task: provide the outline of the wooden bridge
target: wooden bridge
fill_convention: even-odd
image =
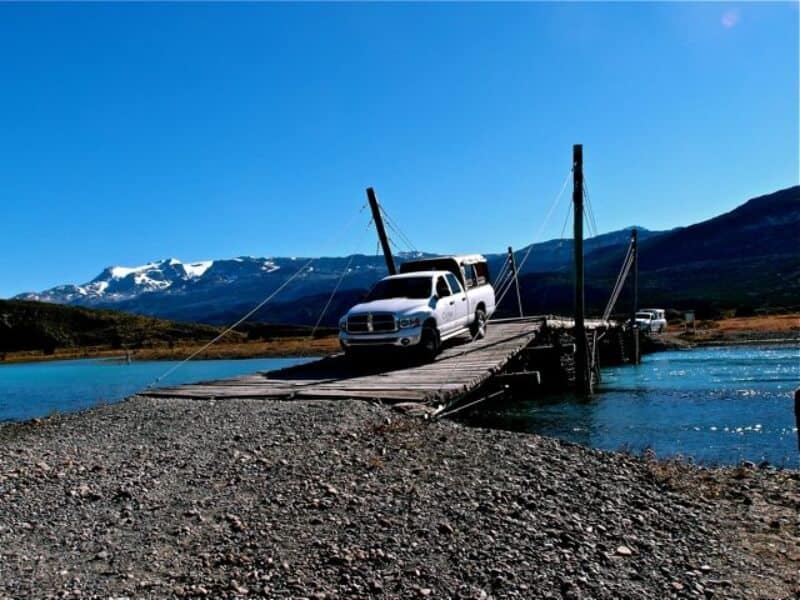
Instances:
[[[242,398],[328,399],[359,398],[426,408],[431,412],[454,410],[454,405],[464,406],[512,388],[525,388],[542,381],[542,374],[555,381],[568,382],[572,373],[572,385],[581,393],[590,395],[593,382],[599,378],[599,358],[604,349],[613,362],[624,362],[624,336],[605,334],[621,332],[622,326],[609,320],[630,271],[634,273],[634,314],[638,303],[638,248],[635,230],[603,316],[600,320],[585,319],[583,266],[583,146],[577,143],[573,148],[572,173],[573,177],[575,288],[575,320],[548,316],[491,321],[486,338],[469,343],[450,343],[432,363],[411,365],[395,361],[394,367],[357,365],[339,354],[290,368],[222,380],[145,391],[140,396],[207,399]],[[389,274],[394,275],[397,270],[383,222],[383,211],[372,188],[367,188],[367,196]],[[509,247],[508,258],[501,269],[499,305],[514,281],[520,314],[524,314],[513,250]],[[301,268],[260,304],[226,331],[231,330],[252,315],[301,272]],[[638,361],[639,334],[634,325],[632,333],[634,363]],[[572,343],[561,341],[573,329]],[[548,215],[552,212],[565,188],[561,189]],[[528,251],[519,265],[520,269],[528,256]]]
[[[139,394],[150,397],[163,397],[205,399],[243,398],[318,399],[358,398],[431,409],[450,407],[482,388],[496,376],[506,376],[509,365],[525,351],[537,345],[544,332],[565,331],[575,325],[571,320],[551,317],[534,317],[523,319],[491,323],[484,338],[473,342],[456,340],[445,348],[434,362],[423,364],[404,364],[391,368],[380,366],[355,366],[342,355],[335,355],[285,369],[175,387],[154,389]],[[587,330],[604,330],[613,325],[603,321],[586,321]]]

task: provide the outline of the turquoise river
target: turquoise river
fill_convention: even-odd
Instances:
[[[605,368],[596,395],[588,401],[565,395],[524,399],[472,413],[466,420],[471,424],[543,434],[602,449],[640,451],[651,447],[660,458],[679,455],[703,464],[734,464],[743,460],[800,468],[793,404],[793,390],[800,385],[800,349],[788,347],[729,346],[657,353],[645,356],[641,365]],[[175,364],[168,362],[136,362],[130,365],[110,360],[77,360],[0,366],[0,421],[22,420],[62,412],[69,412],[123,399],[152,382]],[[213,379],[282,367],[308,359],[253,359],[190,362],[173,373],[164,383],[173,384]]]

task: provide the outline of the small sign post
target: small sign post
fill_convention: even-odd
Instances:
[[[685,331],[688,331],[690,325],[691,327],[692,333],[695,333],[695,313],[693,310],[685,311]]]

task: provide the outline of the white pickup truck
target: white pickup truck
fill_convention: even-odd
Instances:
[[[495,310],[495,294],[490,282],[486,259],[478,255],[465,256],[439,257],[406,262],[401,267],[401,273],[384,278],[375,285],[362,302],[351,308],[339,321],[339,341],[345,353],[352,356],[364,350],[380,348],[407,348],[416,350],[429,360],[435,357],[444,341],[463,334],[469,334],[473,340],[485,336],[487,319]]]

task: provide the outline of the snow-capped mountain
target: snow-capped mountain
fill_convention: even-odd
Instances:
[[[171,319],[219,324],[234,321],[279,287],[291,276],[299,274],[280,294],[253,318],[257,320],[276,322],[315,323],[335,286],[346,270],[335,299],[324,322],[335,324],[337,317],[370,286],[387,273],[383,256],[354,255],[345,257],[325,257],[312,259],[296,257],[239,257],[228,259],[185,262],[172,258],[133,267],[115,266],[106,268],[95,278],[84,284],[61,285],[39,293],[19,294],[17,299],[106,308]],[[534,245],[530,260],[521,268],[521,273],[550,272],[571,267],[571,240],[552,240]],[[622,231],[597,236],[586,241],[586,252],[609,245],[624,248],[630,232]],[[506,253],[487,254],[491,273],[497,273],[506,258]],[[397,254],[397,262],[428,254]],[[523,247],[517,253],[518,263],[528,252]],[[640,230],[640,240],[654,233]]]
[[[210,260],[190,263],[184,263],[174,258],[167,259],[135,267],[114,266],[105,268],[100,274],[89,282],[81,285],[63,285],[52,288],[41,293],[27,293],[17,296],[18,299],[37,300],[57,303],[91,305],[113,303],[132,299],[151,292],[184,293],[200,280],[224,283],[233,281],[243,276],[251,276],[275,272],[280,268],[272,259],[248,257],[240,257],[228,260],[214,261]]]
[[[307,258],[293,257],[272,258],[258,257],[245,257],[184,263],[174,258],[157,261],[134,267],[115,266],[106,268],[96,277],[87,283],[62,285],[37,293],[19,294],[15,299],[30,300],[122,310],[149,315],[187,320],[217,321],[217,316],[259,300],[281,285],[287,278],[302,270],[292,283],[281,292],[280,301],[328,293],[347,267],[348,271],[342,282],[342,289],[365,289],[385,274],[385,264],[382,257],[357,255],[352,257],[315,258],[310,265]]]

